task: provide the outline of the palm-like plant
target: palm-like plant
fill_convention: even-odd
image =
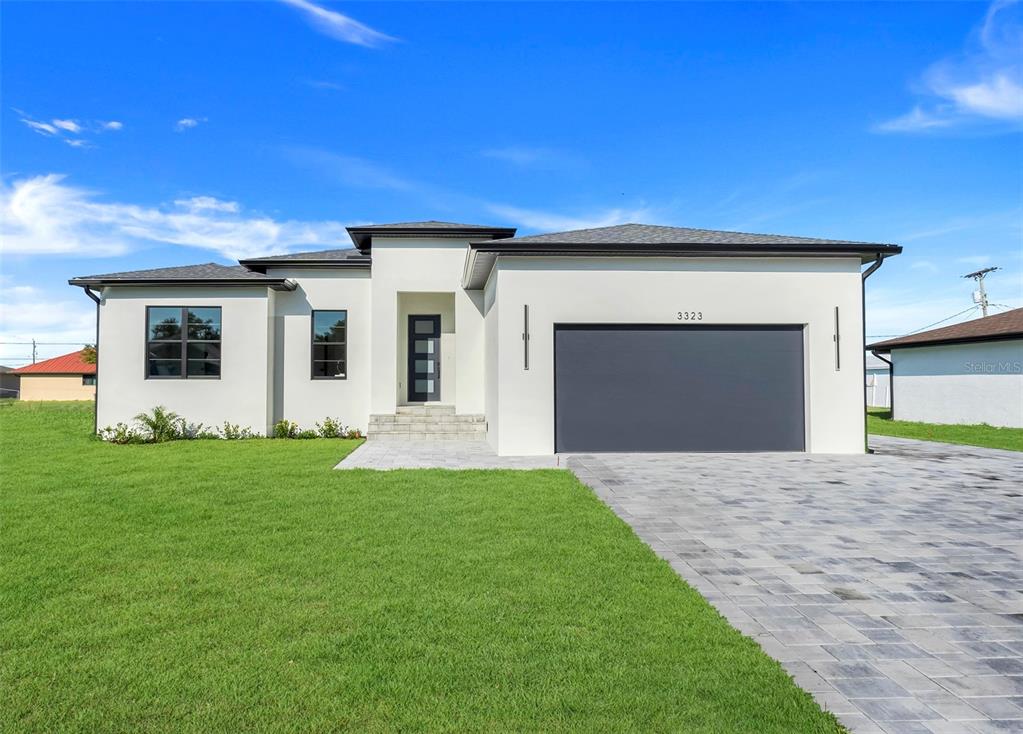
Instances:
[[[135,416],[135,420],[139,422],[150,434],[149,438],[153,442],[161,442],[173,440],[181,436],[184,422],[180,416],[162,406],[155,406],[150,413],[141,413]]]

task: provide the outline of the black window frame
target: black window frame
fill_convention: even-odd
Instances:
[[[312,309],[310,313],[310,380],[347,380],[349,372],[347,355],[348,335],[348,309],[325,308],[323,309]],[[345,325],[345,342],[317,342],[316,337],[316,328],[315,324],[316,314],[324,312],[343,313]],[[316,345],[339,346],[343,348],[343,359],[345,366],[344,375],[317,375],[315,371],[316,361],[335,361],[333,360],[316,360],[315,355]]]
[[[204,344],[216,343],[221,349],[221,359],[204,361],[214,361],[220,364],[222,373],[223,311],[222,306],[216,305],[191,305],[187,306],[169,305],[147,305],[145,317],[144,362],[144,379],[149,380],[221,380],[221,374],[213,375],[188,375],[188,342]],[[150,345],[154,343],[173,344],[179,342],[181,351],[180,364],[181,373],[177,375],[154,375],[150,373]],[[217,309],[219,316],[219,338],[215,340],[188,339],[188,313],[189,309]],[[181,333],[178,340],[150,340],[150,313],[153,308],[166,309],[178,309],[180,313],[180,321]]]
[[[96,375],[94,374],[82,374],[82,386],[94,386],[97,384]]]

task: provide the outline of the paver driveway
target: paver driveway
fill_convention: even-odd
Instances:
[[[799,683],[855,732],[1023,732],[1023,454],[872,436],[873,456],[612,454],[569,456],[564,462],[739,629],[758,640],[768,653],[783,663]]]

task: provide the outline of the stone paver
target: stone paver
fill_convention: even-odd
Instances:
[[[498,457],[486,441],[468,440],[411,440],[369,440],[350,454],[337,465],[335,469],[378,469],[382,470],[432,468],[459,469],[520,469],[559,468],[562,457],[554,456],[522,457]]]
[[[874,455],[834,456],[791,454],[728,455],[614,454],[568,456],[565,463],[738,629],[756,639],[815,698],[856,732],[1023,732],[1023,454],[883,437],[870,437]]]

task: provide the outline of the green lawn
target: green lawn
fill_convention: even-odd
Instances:
[[[868,408],[867,425],[868,433],[872,434],[883,435],[1010,450],[1023,451],[1023,429],[994,427],[986,424],[974,425],[951,425],[891,420],[891,410],[885,408]]]
[[[441,731],[838,732],[842,728],[750,640],[740,635],[584,487],[566,472],[332,471],[331,467],[357,443],[334,440],[195,441],[143,446],[111,446],[90,438],[91,405],[6,403],[0,413],[0,731],[37,732]]]

